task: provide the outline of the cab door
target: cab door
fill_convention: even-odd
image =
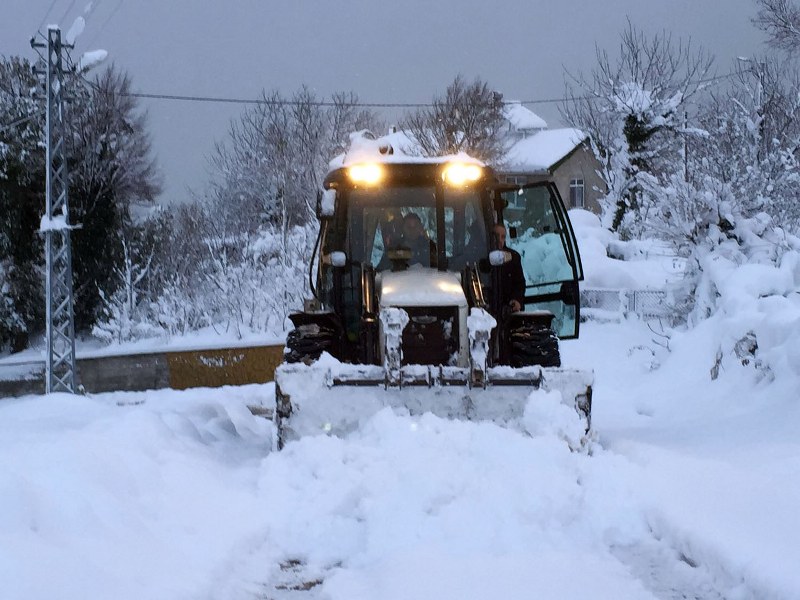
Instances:
[[[507,246],[520,253],[526,282],[525,311],[546,310],[554,313],[553,328],[561,340],[578,337],[580,315],[578,281],[583,280],[583,272],[576,239],[564,205],[554,183],[543,182],[521,186],[499,188],[496,192],[499,196],[498,214],[505,222],[507,229]]]

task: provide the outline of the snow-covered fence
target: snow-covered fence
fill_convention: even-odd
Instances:
[[[624,312],[623,306],[626,304],[624,300],[623,291],[619,290],[597,289],[582,289],[580,293],[581,311],[602,311],[612,313],[620,313]]]
[[[600,289],[581,289],[581,309],[583,317],[587,319],[610,320],[616,320],[628,314],[635,314],[644,319],[667,319],[674,320],[677,315],[666,290],[622,290]]]
[[[626,292],[628,303],[628,312],[636,314],[644,319],[649,319],[670,318],[674,316],[674,308],[669,301],[667,292],[663,290],[630,290]]]

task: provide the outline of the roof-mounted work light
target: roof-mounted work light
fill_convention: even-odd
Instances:
[[[371,185],[375,184],[383,178],[383,169],[379,164],[373,163],[364,163],[350,166],[348,169],[348,175],[353,182]]]
[[[445,182],[451,185],[459,186],[474,182],[480,179],[483,174],[483,169],[478,164],[462,163],[449,163],[443,171],[442,176]]]

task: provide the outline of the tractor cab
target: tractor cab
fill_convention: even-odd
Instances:
[[[504,187],[497,182],[492,170],[475,161],[429,160],[425,162],[383,162],[346,165],[331,171],[325,181],[326,194],[322,214],[321,250],[317,279],[317,293],[322,308],[336,315],[341,332],[337,355],[340,359],[373,363],[379,360],[379,331],[365,332],[379,327],[376,317],[382,307],[397,306],[413,313],[411,328],[426,320],[450,329],[450,343],[439,345],[438,359],[458,363],[452,357],[464,349],[466,316],[472,306],[485,306],[496,319],[507,324],[524,318],[510,315],[495,291],[500,288],[492,279],[507,257],[495,254],[496,269],[491,254],[498,249],[492,232],[495,223],[505,223],[508,233],[507,245],[521,255],[526,287],[524,313],[547,319],[558,338],[577,337],[579,320],[578,285],[582,272],[574,235],[555,185],[549,182],[520,187]],[[504,361],[509,353],[498,348],[493,357]],[[458,336],[460,322],[464,335]]]

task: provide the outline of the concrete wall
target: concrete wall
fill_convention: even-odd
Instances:
[[[138,391],[163,388],[184,389],[195,387],[218,387],[226,385],[272,382],[275,368],[282,362],[283,346],[273,345],[223,349],[154,353],[88,358],[78,358],[77,365],[79,382],[87,392],[94,393],[113,391]],[[0,397],[18,396],[44,393],[44,363],[23,363],[17,364],[0,364]]]
[[[589,148],[583,145],[556,167],[553,173],[553,180],[557,187],[568,210],[574,207],[570,205],[570,180],[576,178],[584,180],[584,208],[599,215],[601,210],[597,200],[605,194],[605,185],[603,181],[597,174],[598,162]]]

